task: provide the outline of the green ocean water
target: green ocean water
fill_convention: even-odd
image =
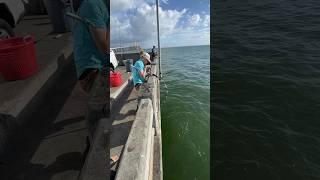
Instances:
[[[212,130],[213,135],[213,178],[219,180],[320,180],[320,175],[320,86],[320,10],[320,1],[314,0],[297,1],[287,0],[279,1],[275,0],[265,1],[249,0],[245,1],[229,0],[227,1],[216,1],[214,13],[215,21],[214,30],[213,83],[212,110],[214,126]]]
[[[163,79],[161,82],[161,106],[163,153],[163,160],[164,180],[205,180],[209,179],[210,151],[210,106],[209,102],[210,98],[210,46],[190,46],[186,47],[163,48],[161,53],[162,57],[161,59]]]

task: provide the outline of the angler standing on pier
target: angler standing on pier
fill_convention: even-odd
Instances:
[[[89,95],[88,106],[88,110],[86,118],[89,134],[89,141],[92,142],[95,130],[98,120],[109,115],[109,87],[107,83],[108,78],[107,76],[108,72],[106,72],[110,49],[109,44],[109,14],[106,0],[83,0],[78,11],[78,15],[82,20],[75,23],[73,34],[74,38],[74,52],[75,62],[78,79],[80,82],[81,88]]]
[[[145,65],[150,64],[150,55],[142,51],[141,50],[140,55],[141,58],[136,61],[133,67],[134,69],[133,73],[132,74],[134,86],[137,89],[135,90],[139,90],[141,85],[145,82],[145,77],[148,72],[145,67]]]

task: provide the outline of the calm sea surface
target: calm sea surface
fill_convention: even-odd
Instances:
[[[210,66],[210,51],[209,46],[194,46],[192,47],[186,47],[166,48],[162,49],[162,72],[164,81],[161,82],[161,109],[163,145],[163,158],[164,180],[209,180],[210,138],[210,106],[209,102],[210,94]]]
[[[213,105],[214,135],[214,177],[218,180],[282,180],[320,179],[320,0],[248,0],[244,1],[234,0],[220,0],[215,2],[214,53]]]

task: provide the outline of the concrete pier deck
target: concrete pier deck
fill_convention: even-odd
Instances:
[[[86,102],[88,97],[83,93],[75,79],[75,70],[72,63],[60,75],[58,79],[62,82],[46,94],[44,98],[47,100],[36,109],[33,114],[26,118],[28,125],[22,128],[15,140],[10,142],[14,145],[10,148],[10,153],[6,153],[6,158],[1,160],[0,169],[1,179],[6,180],[50,180],[76,180],[81,172],[86,156],[86,142],[87,130],[85,124]],[[133,88],[132,83],[127,83],[125,88],[118,87],[112,88],[113,92],[120,90],[116,105],[113,107],[112,122],[110,141],[110,157],[116,155],[121,156],[124,147],[131,129],[131,126],[134,120],[138,104],[137,97],[137,93]],[[129,80],[130,76],[125,71],[124,67],[121,66],[116,70],[122,72],[124,82]],[[119,161],[111,165],[111,179],[114,179]]]
[[[119,99],[119,106],[114,108],[113,111],[111,118],[113,119],[112,126],[112,130],[110,146],[110,155],[113,156],[117,155],[120,159],[125,144],[127,141],[128,136],[130,132],[133,121],[135,120],[138,103],[137,96],[137,92],[131,88],[131,90],[128,90],[124,96]],[[118,167],[118,160],[117,163],[111,164],[111,170],[115,171]]]
[[[27,123],[26,118],[35,106],[39,105],[39,102],[43,101],[44,94],[48,92],[57,77],[65,67],[72,63],[72,41],[70,33],[65,33],[59,38],[55,38],[56,34],[51,33],[51,25],[48,16],[26,16],[15,29],[17,37],[18,36],[32,35],[35,39],[36,58],[37,58],[39,72],[25,80],[11,81],[5,81],[0,75],[0,159],[2,154],[6,151],[7,141],[19,127]]]
[[[120,72],[121,74],[122,80],[122,84],[120,86],[116,87],[110,87],[110,96],[111,100],[115,100],[119,97],[120,97],[122,91],[123,93],[124,89],[129,86],[132,80],[131,74],[130,72],[126,72],[126,67],[124,66],[118,66],[115,70],[116,72]]]
[[[116,114],[112,119],[114,119],[113,126],[121,122],[122,129],[119,129],[119,133],[123,139],[122,141],[113,134],[111,134],[111,141],[126,142],[119,146],[111,148],[111,154],[120,155],[120,159],[115,168],[116,172],[115,180],[125,180],[129,179],[144,180],[149,179],[162,180],[162,157],[161,126],[160,103],[160,83],[158,78],[151,76],[146,84],[140,87],[140,91],[138,92],[134,89],[132,85],[123,92],[122,101],[118,101],[117,107],[121,109],[117,110],[113,110],[112,113],[118,113],[120,117],[119,119]],[[157,60],[151,67],[152,74],[158,74],[158,69]],[[123,120],[122,114],[128,114],[128,111],[131,111],[130,115]],[[115,132],[113,127],[112,133]]]
[[[27,16],[16,29],[17,33],[23,35],[33,32],[37,34],[36,39],[37,56],[40,67],[40,71],[34,76],[26,80],[8,82],[0,80],[0,149],[6,148],[0,159],[0,180],[76,180],[82,172],[89,156],[97,151],[87,151],[86,137],[87,133],[85,122],[87,96],[82,91],[77,83],[72,56],[72,41],[69,33],[63,34],[61,38],[55,39],[55,35],[50,33],[51,27],[48,18],[44,16]],[[91,167],[103,168],[100,163],[107,163],[111,162],[105,155],[110,156],[118,155],[120,159],[109,167],[113,171],[111,179],[115,179],[115,174],[120,172],[118,179],[127,179],[127,175],[133,177],[140,173],[151,176],[156,180],[162,180],[161,139],[161,128],[159,100],[160,96],[158,79],[151,77],[148,84],[152,91],[144,95],[144,102],[148,102],[146,107],[137,100],[138,94],[133,88],[129,73],[125,72],[125,66],[119,66],[116,70],[122,72],[123,84],[110,90],[111,106],[112,113],[110,119],[104,122],[110,125],[110,154],[99,151],[106,154],[94,158],[101,158],[99,163],[92,163]],[[127,161],[131,155],[132,146],[141,147],[146,146],[140,154],[148,159],[144,162],[142,157],[138,161]],[[130,169],[136,163],[143,163],[147,169],[126,174],[124,170]],[[144,131],[139,131],[140,126],[137,122],[149,125]],[[134,145],[133,137],[143,137]],[[8,140],[7,132],[10,132],[10,142],[3,142],[4,138]],[[153,66],[152,71],[157,74],[157,66]],[[106,177],[95,174],[100,180]],[[146,137],[142,136],[141,132],[148,132]],[[145,112],[150,110],[152,116]],[[148,114],[148,118],[144,118],[144,114]],[[132,131],[132,126],[137,127]]]
[[[26,16],[23,21],[19,24],[15,30],[18,37],[19,36],[32,35],[35,39],[36,57],[39,70],[36,74],[25,80],[11,81],[5,81],[1,76],[0,87],[0,114],[10,116],[17,118],[23,110],[37,93],[59,68],[63,68],[64,65],[71,62],[72,51],[73,51],[70,33],[63,34],[60,38],[56,39],[56,35],[51,33],[51,27],[50,22],[47,16]]]
[[[86,148],[86,142],[87,130],[84,122],[86,99],[74,78],[74,70],[73,66],[69,66],[65,71],[61,73],[59,79],[65,81],[60,81],[59,86],[52,87],[51,91],[45,95],[46,101],[39,105],[26,119],[28,123],[17,132],[15,138],[10,140],[11,146],[8,153],[7,151],[5,158],[1,159],[0,172],[2,180],[58,180],[62,179],[67,180],[75,180],[80,172],[84,158],[83,156]]]
[[[56,34],[51,33],[51,26],[48,16],[40,16],[26,16],[20,23],[15,30],[18,36],[22,36],[30,34],[35,37],[35,43],[37,60],[39,67],[38,73],[28,79],[8,82],[1,78],[0,83],[0,151],[2,156],[0,156],[0,168],[1,180],[43,180],[50,179],[54,180],[58,179],[75,180],[80,172],[84,159],[83,155],[85,151],[87,131],[84,122],[86,98],[76,83],[76,76],[73,62],[71,33],[65,33],[57,39]]]

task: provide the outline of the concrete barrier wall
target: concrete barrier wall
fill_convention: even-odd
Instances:
[[[0,159],[3,159],[6,155],[7,151],[10,150],[11,141],[20,135],[18,132],[30,124],[31,123],[26,121],[28,120],[39,106],[43,106],[46,100],[45,97],[48,92],[55,86],[60,82],[63,77],[61,76],[62,72],[66,71],[70,72],[70,76],[72,76],[72,87],[76,82],[76,76],[74,66],[73,56],[72,51],[70,51],[64,54],[63,54],[52,64],[53,66],[48,67],[46,72],[40,72],[43,74],[38,78],[23,86],[23,93],[15,96],[15,99],[12,100],[11,106],[6,103],[0,104]],[[7,110],[2,110],[7,108]]]
[[[109,125],[110,119],[104,118],[100,119],[100,120],[95,133],[94,137],[84,164],[81,170],[78,180],[109,180],[110,174],[110,166],[109,161],[110,155],[110,151],[106,151],[106,149],[110,149],[110,135],[111,131]]]
[[[141,101],[139,105],[135,120],[130,133],[125,147],[123,153],[117,173],[116,180],[125,180],[129,179],[140,180],[163,180],[162,161],[162,149],[161,126],[160,97],[160,81],[158,77],[151,76],[148,81],[147,85],[149,88],[150,92],[145,92]],[[152,66],[152,73],[158,75],[159,75],[158,68],[158,64]],[[156,59],[156,63],[158,63],[158,59]]]
[[[151,87],[152,94],[152,98],[154,114],[153,126],[155,130],[154,142],[153,159],[153,172],[152,179],[155,180],[162,180],[163,178],[163,173],[162,156],[162,152],[161,123],[161,119],[160,98],[160,79],[153,76],[151,77],[153,78],[149,79],[149,83],[152,88]],[[152,66],[152,73],[159,75],[158,68],[158,66]],[[155,59],[155,62],[158,63],[158,59]]]
[[[128,54],[116,54],[116,57],[119,62],[119,65],[123,66],[124,65],[123,60],[128,59],[133,59],[133,63],[135,63],[137,59],[138,60],[140,58],[139,53],[132,53]]]
[[[127,141],[121,158],[119,167],[117,171],[116,180],[145,180],[149,179],[150,171],[152,168],[151,163],[152,165],[151,157],[153,153],[153,141],[154,135],[152,134],[153,130],[152,126],[153,118],[153,110],[152,103],[151,99],[141,99],[138,110],[136,116],[136,118],[133,124]]]

